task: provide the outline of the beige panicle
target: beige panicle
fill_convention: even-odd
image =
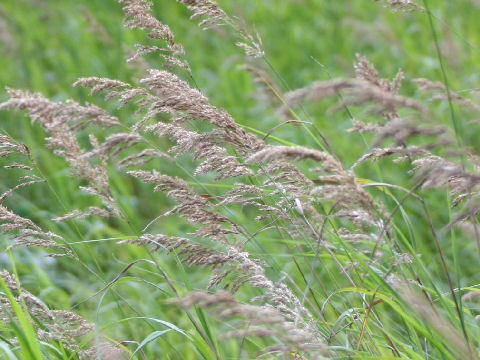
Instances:
[[[446,230],[452,226],[460,224],[469,219],[474,219],[480,212],[480,175],[477,168],[472,171],[465,169],[463,164],[458,164],[439,156],[434,155],[430,155],[414,160],[412,163],[413,167],[412,172],[416,174],[418,181],[421,181],[423,189],[436,188],[444,188],[449,190],[449,193],[453,200],[452,205],[453,208],[459,207],[461,209],[455,213],[451,222],[447,225]],[[478,233],[475,233],[476,237],[478,237]]]
[[[190,72],[190,67],[186,61],[180,57],[185,54],[183,46],[175,41],[174,36],[169,27],[158,20],[151,13],[151,2],[146,0],[118,0],[123,6],[123,10],[125,14],[125,26],[131,29],[137,29],[148,30],[148,37],[155,40],[159,40],[163,42],[163,46],[148,46],[137,44],[137,52],[127,61],[133,61],[147,54],[154,53],[158,53],[160,57],[164,60],[167,67],[180,68]]]
[[[177,0],[177,2],[185,4],[189,10],[193,12],[191,19],[201,18],[199,25],[202,29],[207,29],[225,25],[231,27],[239,38],[241,40],[235,43],[237,46],[243,49],[248,57],[256,58],[260,58],[264,56],[263,45],[259,34],[252,35],[246,28],[246,26],[237,18],[230,17],[215,1],[207,0]]]
[[[224,225],[230,225],[227,232],[230,233],[244,233],[244,230],[225,216],[219,213],[208,210],[210,204],[207,199],[203,198],[190,188],[184,180],[177,177],[171,177],[167,175],[161,174],[154,170],[152,171],[129,171],[128,173],[146,183],[155,183],[154,191],[162,191],[179,203],[170,210],[151,221],[146,228],[161,217],[168,216],[172,214],[181,214],[189,223],[202,225],[200,229],[209,232],[212,237],[218,240],[226,242],[224,229]]]
[[[435,101],[439,100],[442,101],[446,100],[451,99],[456,103],[465,107],[475,112],[480,112],[480,104],[477,103],[470,99],[460,95],[458,92],[452,91],[450,88],[447,92],[447,87],[443,83],[439,82],[435,82],[424,78],[413,79],[413,81],[422,91],[436,92],[436,94],[431,97],[430,101]]]
[[[397,118],[390,121],[380,128],[373,145],[375,147],[389,139],[393,141],[395,145],[401,145],[405,146],[408,140],[409,140],[415,136],[421,136],[421,141],[425,141],[425,138],[431,138],[429,143],[424,145],[425,149],[448,145],[449,140],[449,135],[445,126],[430,123],[426,121],[420,124],[412,119],[404,118]]]
[[[395,146],[393,147],[389,147],[381,148],[377,147],[368,152],[358,159],[351,168],[353,169],[368,160],[377,161],[385,157],[390,156],[396,156],[394,162],[399,162],[404,161],[426,155],[430,153],[423,148],[418,146],[411,146],[407,147],[401,146]]]
[[[273,354],[283,356],[292,356],[292,353],[297,352],[308,354],[308,358],[317,359],[323,359],[327,352],[325,344],[319,339],[315,337],[316,332],[312,333],[307,329],[300,329],[284,318],[283,314],[273,307],[267,305],[261,306],[242,303],[233,298],[231,294],[227,292],[220,291],[212,294],[202,292],[191,292],[186,294],[183,298],[173,299],[170,302],[185,309],[197,306],[214,312],[218,318],[224,321],[239,317],[243,320],[241,324],[237,323],[234,330],[224,333],[221,339],[236,338],[243,338],[247,336],[259,337],[263,338],[267,337],[276,339],[277,344],[271,345],[261,352],[265,354]]]
[[[21,188],[33,185],[44,181],[44,179],[33,174],[33,161],[28,147],[15,141],[8,136],[0,134],[0,158],[9,160],[13,157],[24,160],[29,162],[32,166],[17,162],[13,160],[2,167],[10,171],[21,172],[29,174],[18,178],[19,183],[4,192],[0,196],[0,234],[9,234],[11,243],[6,249],[11,249],[20,246],[36,246],[58,251],[49,253],[48,256],[52,257],[73,256],[72,252],[68,247],[64,246],[65,240],[60,236],[49,231],[45,231],[31,220],[16,214],[7,208],[5,204],[8,197]]]
[[[51,310],[40,300],[22,288],[14,276],[3,269],[0,274],[14,296],[17,304],[22,304],[26,306],[24,310],[32,316],[36,317],[40,322],[31,322],[35,327],[37,337],[41,340],[46,341],[54,340],[59,342],[67,349],[78,354],[81,359],[89,359],[83,347],[83,341],[81,337],[92,332],[95,328],[94,324],[90,323],[81,317],[69,311],[61,310]],[[9,298],[0,295],[0,318],[5,325],[9,323],[16,318]],[[17,339],[10,339],[15,343]],[[41,322],[42,326],[37,326]]]
[[[352,128],[347,129],[348,132],[355,133],[377,132],[381,129],[382,125],[383,124],[380,124],[366,123],[357,119],[352,119],[352,124],[353,124]]]
[[[146,130],[154,133],[161,137],[166,137],[176,141],[176,145],[168,151],[178,156],[188,152],[193,152],[192,156],[194,160],[204,160],[196,168],[194,175],[210,172],[217,172],[216,180],[223,178],[232,177],[253,175],[253,171],[240,163],[237,157],[229,155],[224,147],[217,145],[218,139],[218,132],[198,133],[173,124],[159,122],[155,124],[147,127]]]
[[[325,152],[302,147],[284,146],[268,146],[263,149],[253,154],[245,160],[248,163],[256,163],[269,162],[273,160],[284,159],[296,160],[313,159],[314,161],[322,163],[325,169],[332,172],[343,172],[343,167],[332,156]]]
[[[385,8],[389,8],[393,10],[394,11],[401,11],[408,12],[417,10],[422,11],[426,11],[424,10],[426,9],[419,5],[415,2],[411,0],[373,0],[375,1],[385,3],[384,6]]]
[[[376,87],[383,90],[387,93],[394,95],[398,95],[404,75],[402,70],[400,69],[392,80],[380,78],[379,73],[373,64],[364,56],[356,53],[357,60],[354,65],[355,73],[356,78],[364,80]],[[395,108],[391,108],[381,113],[387,120],[398,118],[398,113]]]
[[[288,109],[298,106],[304,101],[316,101],[336,96],[341,93],[345,96],[329,111],[334,112],[341,110],[346,106],[369,104],[373,106],[372,112],[383,114],[393,113],[399,108],[405,108],[417,111],[423,114],[427,113],[426,108],[420,103],[413,99],[387,91],[383,88],[364,79],[336,79],[325,81],[317,81],[303,88],[294,90],[285,94],[285,105],[278,110],[282,113],[286,113]]]
[[[54,341],[61,343],[64,348],[78,355],[79,359],[86,360],[96,357],[99,353],[102,359],[128,359],[125,352],[121,347],[101,338],[102,342],[95,344],[85,344],[85,336],[93,333],[95,329],[95,325],[86,320],[82,317],[72,312],[65,310],[53,310],[47,307],[42,300],[36,297],[27,291],[20,285],[15,276],[4,270],[1,270],[0,275],[14,296],[16,303],[26,307],[23,309],[38,320],[31,322],[34,326],[38,339],[45,342]],[[0,295],[0,319],[5,325],[13,321],[17,321],[16,317],[9,299]],[[13,343],[17,343],[18,339],[8,339]]]
[[[221,110],[209,103],[208,99],[196,89],[191,88],[187,82],[181,79],[176,75],[164,70],[148,69],[148,75],[139,81],[148,88],[134,88],[122,83],[117,83],[113,80],[97,78],[86,78],[78,80],[75,85],[91,88],[96,92],[103,91],[111,91],[106,98],[119,98],[123,106],[137,97],[136,104],[147,112],[144,118],[135,125],[132,130],[136,132],[140,131],[149,120],[160,114],[165,114],[171,116],[177,125],[181,126],[189,120],[199,120],[211,123],[219,128],[210,133],[210,138],[218,145],[225,143],[232,146],[243,155],[247,151],[257,150],[264,144],[254,136],[245,132],[225,110]],[[175,131],[180,131],[177,127]]]
[[[117,118],[111,115],[106,111],[93,105],[84,106],[72,101],[61,103],[51,101],[39,94],[32,94],[18,90],[7,89],[11,98],[0,105],[0,109],[10,109],[27,110],[32,122],[39,122],[49,135],[46,139],[48,147],[52,149],[56,155],[63,157],[69,164],[73,171],[72,175],[87,180],[89,185],[80,188],[86,192],[101,199],[105,207],[112,215],[121,216],[117,203],[111,193],[104,158],[100,165],[92,165],[85,156],[86,152],[77,141],[76,132],[94,124],[101,127],[108,128],[120,124]]]

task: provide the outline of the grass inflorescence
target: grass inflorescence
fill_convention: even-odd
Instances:
[[[386,19],[416,19],[425,29],[416,41],[426,41],[431,51],[425,70],[405,64],[404,70],[373,60],[354,44],[342,55],[343,69],[332,72],[314,56],[284,49],[275,53],[283,29],[267,37],[231,9],[209,0],[164,0],[169,11],[162,13],[148,0],[119,0],[126,30],[111,21],[102,7],[79,7],[84,27],[101,48],[118,49],[135,38],[136,46],[123,50],[126,61],[107,57],[107,69],[97,65],[98,74],[80,74],[68,96],[55,96],[55,86],[62,86],[62,78],[40,90],[33,72],[29,90],[14,89],[15,82],[7,86],[0,110],[20,123],[21,112],[31,120],[16,127],[6,121],[0,134],[1,187],[0,224],[3,253],[0,277],[0,354],[7,359],[221,359],[280,358],[314,359],[341,358],[478,359],[479,349],[477,263],[480,252],[480,231],[476,220],[480,211],[478,144],[474,142],[480,104],[471,91],[454,90],[460,85],[450,79],[448,64],[454,68],[469,61],[452,53],[460,44],[475,53],[474,45],[435,13],[432,1],[365,1]],[[382,48],[383,41],[370,41],[377,35],[396,38],[383,22],[369,23],[347,16],[340,22],[364,35],[367,45]],[[17,42],[11,26],[22,28],[21,22],[9,24],[0,5],[0,34],[6,55],[17,56],[26,44]],[[315,70],[316,77],[292,77],[286,69],[301,65],[306,60]],[[212,56],[210,63],[201,59],[222,43],[233,57]],[[237,99],[243,91],[256,95],[243,103]],[[19,67],[39,70],[24,57]],[[205,76],[199,65],[219,72]],[[313,2],[310,9],[335,8]],[[116,79],[108,70],[110,60],[116,67]],[[300,1],[292,11],[310,7]],[[209,44],[193,39],[199,32]],[[428,65],[439,71],[430,79]],[[170,26],[169,15],[182,23]],[[233,61],[239,77],[231,76]],[[38,1],[32,7],[50,6]],[[74,13],[65,16],[78,21]]]

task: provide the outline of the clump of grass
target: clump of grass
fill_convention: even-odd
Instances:
[[[73,85],[90,89],[90,95],[104,94],[107,100],[115,101],[128,116],[118,117],[97,106],[70,101],[56,102],[26,91],[7,89],[11,98],[0,104],[0,109],[25,110],[33,123],[39,123],[46,134],[46,146],[66,161],[70,176],[79,179],[79,190],[91,196],[90,204],[55,215],[48,230],[2,205],[15,191],[44,181],[53,187],[32,155],[36,150],[0,134],[1,157],[11,159],[3,171],[26,171],[13,187],[0,196],[0,218],[4,234],[11,234],[9,250],[18,246],[39,246],[55,251],[49,255],[91,270],[68,237],[75,231],[82,237],[82,221],[108,222],[126,230],[113,239],[131,251],[128,244],[148,248],[149,252],[128,263],[120,273],[75,306],[75,310],[100,295],[96,316],[87,317],[95,326],[72,312],[51,310],[18,286],[9,273],[4,273],[2,316],[11,335],[1,344],[11,353],[22,351],[33,358],[47,358],[51,350],[67,358],[119,358],[127,353],[127,345],[137,346],[128,350],[131,359],[145,357],[144,348],[157,339],[183,339],[196,356],[206,359],[261,356],[317,359],[332,357],[478,358],[476,314],[463,303],[475,297],[460,298],[439,237],[460,225],[473,231],[479,245],[477,224],[479,175],[476,156],[453,140],[458,134],[434,122],[428,104],[400,93],[405,75],[401,70],[390,80],[381,78],[378,70],[365,56],[357,55],[354,77],[315,82],[300,89],[284,91],[266,73],[271,64],[266,58],[259,35],[253,35],[241,21],[229,15],[213,1],[178,1],[193,12],[192,19],[201,18],[199,26],[204,29],[228,26],[251,62],[245,67],[265,85],[283,123],[300,123],[318,148],[271,144],[273,128],[262,138],[244,129],[228,111],[212,104],[196,85],[184,46],[177,42],[171,29],[152,15],[150,3],[144,0],[121,0],[128,28],[146,31],[147,39],[127,61],[138,64],[139,81],[130,82],[98,77],[79,78]],[[365,121],[352,118],[351,132],[371,133],[368,149],[350,168],[342,163],[340,153],[349,149],[332,149],[328,140],[301,115],[306,104],[330,98],[338,100],[328,113],[359,107],[365,110]],[[113,325],[140,319],[153,331],[107,341],[102,340],[105,325],[98,321],[102,304],[109,292],[115,295],[120,317]],[[144,298],[181,313],[165,321],[143,313],[117,290],[130,281],[139,281],[155,291],[151,294],[143,287],[137,300]],[[383,166],[376,165],[378,181],[362,178],[356,172],[371,161],[383,161],[393,156],[398,168],[415,174],[411,187],[385,182]],[[432,188],[446,189],[453,209],[460,209],[443,225],[434,224],[423,194]],[[438,253],[442,279],[437,281],[429,270],[416,243],[413,226],[426,226],[430,246]],[[161,192],[172,200],[167,211],[141,216],[139,190],[148,187],[148,193]],[[435,100],[451,100],[478,112],[475,102],[438,83],[418,78],[421,89],[440,91]],[[411,1],[386,1],[391,8],[425,10]],[[156,53],[164,64],[162,70],[150,66],[147,60]],[[126,193],[119,194],[118,187],[127,188],[139,207],[125,201]],[[174,264],[180,279],[172,279],[163,262]],[[173,230],[164,225],[172,218],[182,218],[182,225]],[[142,263],[143,276],[126,276]],[[196,271],[201,274],[199,284],[192,283]],[[84,341],[77,340],[94,331],[94,336]],[[166,354],[160,350],[151,352],[158,357]],[[122,187],[122,180],[135,185]],[[10,291],[20,291],[16,299]]]

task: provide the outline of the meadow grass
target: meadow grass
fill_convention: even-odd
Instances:
[[[475,20],[479,10],[475,1],[418,1],[422,9],[395,12],[383,6],[395,1],[299,1],[224,2],[221,9],[207,1],[154,1],[152,14],[175,34],[174,42],[163,27],[146,16],[143,1],[83,1],[4,0],[0,6],[0,83],[13,90],[0,94],[1,107],[26,109],[34,123],[17,112],[2,111],[2,177],[1,188],[2,251],[0,353],[7,359],[76,358],[126,359],[349,358],[475,359],[479,356],[477,314],[479,236],[476,221],[478,211],[477,100],[480,24]],[[126,64],[135,43],[167,47],[168,52],[152,53]],[[192,11],[211,19],[212,29],[201,30],[198,19],[189,20]],[[133,29],[124,28],[122,5],[140,6],[126,9]],[[178,65],[167,73],[161,54],[175,55],[167,61]],[[235,45],[242,40],[251,56]],[[394,79],[400,67],[404,75],[391,82],[382,78]],[[150,39],[141,27],[156,31]]]

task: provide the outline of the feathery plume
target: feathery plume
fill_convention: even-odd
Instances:
[[[148,37],[156,40],[160,40],[164,42],[164,47],[137,45],[137,50],[136,54],[126,61],[132,61],[146,54],[154,52],[159,52],[161,57],[173,66],[179,66],[190,72],[189,64],[179,58],[179,56],[184,55],[185,51],[182,45],[175,42],[173,34],[169,27],[158,20],[151,13],[151,3],[146,0],[118,0],[123,6],[123,10],[125,14],[125,26],[132,29],[137,29],[148,30]]]
[[[321,340],[315,337],[316,332],[312,333],[306,329],[300,329],[294,326],[290,321],[286,321],[283,314],[273,307],[269,306],[260,306],[245,304],[236,300],[227,292],[220,291],[213,294],[209,294],[202,292],[191,292],[182,298],[176,299],[171,299],[171,303],[186,309],[196,306],[213,310],[218,318],[225,321],[234,317],[240,317],[244,319],[244,325],[237,324],[234,330],[226,333],[221,337],[225,339],[232,338],[242,338],[246,336],[250,336],[274,338],[281,343],[276,345],[272,345],[263,350],[264,353],[275,353],[279,355],[287,355],[297,351],[306,353],[313,358],[318,359],[323,358],[321,354],[326,354],[326,349]]]
[[[480,105],[468,98],[462,96],[456,92],[449,89],[447,92],[447,87],[443,83],[439,82],[435,82],[424,78],[413,79],[413,81],[421,90],[435,92],[436,90],[437,94],[431,97],[430,101],[443,100],[447,100],[449,96],[456,103],[464,106],[476,112],[480,112]]]
[[[246,161],[248,163],[258,163],[267,162],[280,159],[289,159],[294,160],[313,159],[314,161],[322,163],[325,169],[332,172],[343,172],[343,167],[332,156],[324,152],[303,147],[281,146],[268,146],[263,149],[251,155]]]
[[[285,94],[286,105],[279,109],[281,113],[286,113],[289,107],[295,107],[304,100],[315,101],[338,95],[341,90],[345,91],[345,97],[336,105],[330,110],[333,112],[339,111],[346,106],[355,105],[360,105],[368,103],[372,103],[374,107],[374,112],[382,114],[389,113],[393,113],[399,108],[408,108],[419,112],[423,114],[427,112],[426,108],[422,104],[415,100],[387,91],[382,87],[369,81],[361,79],[335,79],[327,81],[317,81],[306,87],[294,90]]]
[[[82,187],[86,192],[99,197],[109,212],[117,217],[122,215],[110,191],[109,182],[104,163],[100,165],[92,165],[85,156],[86,152],[78,143],[75,132],[91,124],[97,125],[107,128],[120,124],[117,119],[104,110],[92,105],[83,106],[72,101],[61,103],[52,102],[39,94],[32,94],[18,90],[8,89],[11,98],[0,105],[0,109],[10,109],[27,110],[32,122],[39,122],[50,136],[46,138],[48,146],[53,149],[55,154],[65,158],[73,170],[73,176],[87,180],[90,186]]]
[[[11,243],[7,249],[11,249],[20,246],[36,246],[62,251],[59,253],[49,253],[49,257],[73,256],[72,250],[60,244],[66,241],[60,236],[49,231],[44,231],[36,224],[31,220],[16,214],[8,209],[4,204],[7,198],[18,189],[45,181],[36,175],[27,175],[19,178],[20,183],[12,187],[0,195],[0,234],[9,234]],[[13,156],[22,156],[32,162],[31,155],[27,146],[20,144],[12,139],[8,136],[0,134],[0,158],[9,158]],[[29,173],[33,173],[33,167],[13,161],[9,165],[5,165],[4,168],[13,171],[14,169]]]
[[[0,270],[0,275],[14,294],[16,304],[26,304],[26,311],[38,320],[31,323],[35,326],[36,334],[39,339],[47,342],[52,340],[62,343],[65,348],[79,355],[81,359],[88,359],[81,346],[81,337],[93,331],[95,326],[81,317],[71,312],[62,310],[51,310],[40,300],[19,286],[14,276],[4,270]],[[0,296],[0,318],[5,325],[13,321],[17,321],[14,315],[11,302],[6,297]]]
[[[227,15],[223,9],[221,9],[215,1],[207,0],[177,0],[177,2],[185,4],[193,13],[190,18],[192,19],[201,18],[199,26],[205,30],[214,27],[228,25],[236,32],[240,39],[236,44],[236,45],[244,50],[247,56],[254,58],[259,58],[264,56],[264,52],[262,48],[262,41],[258,33],[254,36],[248,32],[240,21]]]
[[[380,1],[385,3],[384,7],[392,9],[394,12],[399,11],[409,12],[412,11],[416,10],[425,11],[425,8],[424,8],[413,1],[411,0],[373,0],[379,2],[381,2]]]

